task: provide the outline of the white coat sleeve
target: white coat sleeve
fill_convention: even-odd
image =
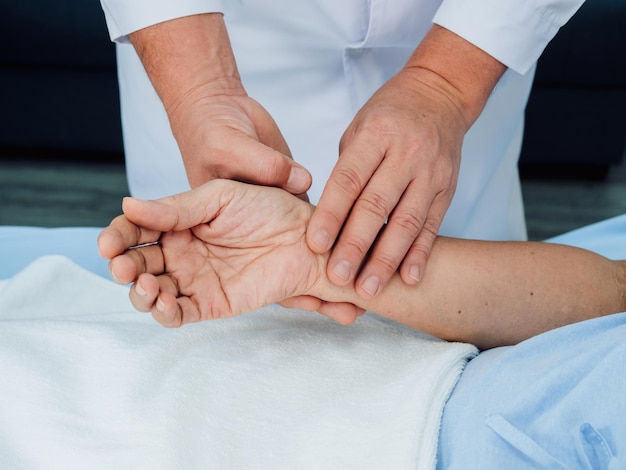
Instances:
[[[117,42],[128,42],[127,35],[140,29],[156,24],[173,19],[203,13],[222,12],[224,0],[101,0],[102,6],[111,40]]]
[[[527,73],[539,57],[548,43],[556,34],[561,26],[565,24],[584,2],[584,0],[444,0],[436,13],[433,22],[457,34],[488,53],[511,69],[521,74]]]

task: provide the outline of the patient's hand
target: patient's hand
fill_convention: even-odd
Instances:
[[[157,321],[166,326],[175,326],[208,319],[230,317],[297,296],[305,295],[325,274],[326,256],[318,255],[308,249],[305,238],[306,227],[314,207],[279,189],[249,185],[223,180],[214,180],[192,191],[155,201],[145,201],[129,198],[123,204],[124,215],[117,218],[101,233],[98,242],[101,255],[111,260],[110,271],[115,280],[124,283],[135,282],[130,295],[133,304],[139,311],[150,311]],[[360,312],[347,313],[344,309],[335,319],[343,323],[351,323]],[[310,300],[310,310],[318,308],[322,303],[313,297],[303,297]],[[160,244],[128,250],[130,246],[158,241]],[[303,306],[302,297],[298,305]]]

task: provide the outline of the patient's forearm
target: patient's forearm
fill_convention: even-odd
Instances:
[[[404,324],[446,339],[471,342],[484,349],[500,345],[513,344],[550,329],[586,319],[626,310],[626,263],[612,261],[593,253],[571,247],[544,243],[520,242],[489,242],[444,238],[440,237],[435,244],[425,276],[417,286],[407,286],[396,276],[385,290],[377,297],[365,300],[350,288],[340,288],[325,280],[315,287],[311,294],[330,301],[348,301]]]

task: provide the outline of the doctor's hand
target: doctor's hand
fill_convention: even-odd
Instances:
[[[195,187],[215,178],[221,178],[283,188],[307,201],[306,193],[311,183],[310,173],[292,159],[287,145],[273,118],[260,104],[247,95],[242,85],[222,14],[217,13],[195,15],[171,20],[137,31],[129,36],[167,112],[171,127],[181,152],[190,185]],[[283,305],[317,310],[332,317],[349,316],[361,310],[351,304],[331,303],[305,297],[284,300]]]
[[[247,95],[241,81],[222,14],[211,13],[183,17],[160,23],[132,33],[129,37],[167,113],[173,133],[180,150],[190,184],[193,188],[215,178],[223,178],[282,188],[294,194],[304,195],[311,183],[311,174],[293,160],[286,142],[272,117],[260,104]]]
[[[150,311],[156,320],[166,326],[175,327],[187,323],[210,319],[230,317],[293,297],[305,298],[320,286],[328,283],[325,273],[326,255],[314,254],[306,245],[305,230],[314,207],[282,190],[224,180],[214,180],[191,191],[156,201],[145,201],[128,198],[123,203],[124,215],[117,217],[99,236],[98,243],[101,256],[110,259],[110,273],[120,283],[134,283],[130,295],[133,305],[140,311]],[[350,324],[363,312],[354,308],[335,311],[328,316],[341,323]],[[315,309],[321,302],[311,295],[309,304]],[[134,245],[157,242],[158,244],[130,249]]]
[[[416,284],[423,278],[428,258],[441,223],[454,195],[460,166],[461,151],[464,135],[480,113],[491,91],[504,70],[504,66],[463,39],[440,27],[434,26],[403,69],[378,90],[362,107],[342,137],[339,158],[308,227],[307,240],[310,248],[319,254],[333,250],[328,266],[328,276],[337,285],[344,286],[353,283],[360,295],[366,298],[378,295],[398,268],[405,284]]]
[[[178,106],[170,110],[169,116],[172,129],[182,155],[189,182],[192,188],[214,179],[220,178],[282,188],[305,199],[311,180],[310,173],[292,159],[289,149],[272,117],[261,105],[243,92],[239,94],[230,91],[215,93],[210,84],[207,91],[199,89],[185,96]]]

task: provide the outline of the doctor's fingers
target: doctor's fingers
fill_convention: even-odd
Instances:
[[[361,296],[368,297],[377,295],[387,283],[396,270],[400,267],[403,281],[411,285],[416,284],[423,276],[430,251],[438,232],[442,220],[449,206],[456,185],[452,183],[452,188],[442,188],[441,182],[424,172],[411,181],[398,204],[394,209],[385,228],[381,233],[359,274],[355,287]]]
[[[252,138],[236,136],[236,138],[224,139],[223,144],[225,148],[221,151],[219,161],[213,162],[206,162],[209,171],[214,177],[234,180],[266,186],[279,187],[288,191],[293,194],[303,194],[308,190],[312,182],[312,177],[306,169],[297,163],[288,155],[263,144]],[[193,184],[191,173],[188,168],[188,174]]]
[[[310,249],[316,253],[326,253],[331,249],[344,225],[355,203],[379,166],[384,156],[384,149],[373,148],[366,139],[361,140],[353,139],[351,145],[345,145],[346,150],[341,152],[339,159],[332,172],[324,188],[318,204],[309,222],[306,235],[307,243]]]
[[[355,201],[337,239],[328,263],[328,275],[330,280],[337,285],[346,285],[354,280],[382,228],[412,180],[411,172],[404,168],[401,160],[386,158],[379,165],[371,170],[373,174]],[[378,279],[384,283],[398,267],[406,250],[399,259],[378,260],[376,265],[381,272],[380,265],[387,261],[386,274],[378,273]],[[410,242],[406,242],[405,251],[417,235],[417,230]],[[313,214],[313,218],[320,211],[321,203]],[[336,174],[341,175],[341,171]]]
[[[320,306],[317,311],[321,314],[343,325],[351,325],[357,318],[365,313],[365,309],[362,308],[350,303],[322,301]]]
[[[343,325],[348,325],[352,323],[361,315],[365,312],[365,310],[351,303],[335,302],[329,302],[321,300],[315,297],[303,295],[295,297],[287,298],[280,302],[280,305],[287,308],[296,308],[309,311],[315,311]]]
[[[429,210],[432,198],[428,193],[422,194],[416,190],[421,186],[423,177],[409,181],[397,177],[393,185],[388,178],[381,176],[382,171],[376,174],[355,205],[352,213],[331,256],[328,267],[337,274],[348,265],[357,276],[355,287],[358,293],[365,298],[375,296],[382,290],[399,266],[420,232]]]
[[[414,285],[422,279],[427,268],[427,263],[434,243],[438,235],[439,229],[452,198],[454,190],[450,192],[443,192],[438,194],[435,198],[429,212],[428,216],[421,229],[417,238],[412,244],[401,265],[400,272],[402,280],[409,285]]]

